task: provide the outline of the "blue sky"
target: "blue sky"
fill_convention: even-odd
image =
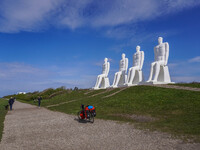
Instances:
[[[145,58],[143,70],[146,79],[148,78],[150,69],[150,64],[154,59],[153,47],[157,45],[157,39],[160,35],[164,38],[164,42],[168,42],[170,46],[169,67],[172,81],[179,82],[185,82],[200,81],[200,8],[200,0],[164,0],[160,1],[156,0],[103,0],[99,1],[91,0],[29,0],[0,0],[0,96],[15,93],[21,91],[27,92],[32,91],[41,90],[52,87],[54,88],[62,86],[69,88],[76,86],[83,88],[90,88],[95,84],[97,75],[101,73],[104,58],[108,57],[111,64],[111,69],[109,75],[110,81],[112,84],[114,74],[119,68],[119,61],[123,52],[129,59],[129,67],[132,67],[132,56],[135,51],[135,46],[140,45],[145,54]]]

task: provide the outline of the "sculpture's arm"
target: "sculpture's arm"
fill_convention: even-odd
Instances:
[[[110,68],[110,63],[108,61],[107,65],[106,76],[107,78]]]
[[[166,66],[168,62],[169,52],[169,45],[167,41],[165,44],[165,64]]]
[[[125,58],[125,70],[126,68],[125,72],[126,74],[128,67],[128,58]]]
[[[104,71],[104,63],[102,66],[102,75]]]
[[[120,59],[119,66],[119,71],[121,71],[121,61]]]
[[[142,70],[144,59],[144,53],[145,52],[141,51],[140,60],[140,67],[139,65],[140,69],[141,70]]]
[[[154,47],[154,61],[158,60],[157,59],[157,56],[156,47]]]

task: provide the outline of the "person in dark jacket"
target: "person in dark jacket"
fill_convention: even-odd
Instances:
[[[38,106],[40,109],[40,106],[42,98],[41,96],[38,96]]]
[[[13,97],[11,97],[8,102],[10,106],[10,110],[12,110],[12,106],[14,102],[14,101]]]

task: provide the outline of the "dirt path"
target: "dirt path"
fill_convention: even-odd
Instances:
[[[83,98],[79,98],[77,99],[76,99],[65,102],[60,103],[47,106],[47,108],[53,107],[65,104],[77,101],[81,100]],[[108,89],[102,92],[91,95],[86,98],[88,98],[92,97],[106,93],[111,91],[115,89]]]
[[[122,87],[124,88],[119,88],[121,89],[109,95],[103,97],[101,98],[105,98],[113,96],[122,91],[128,88],[129,87]]]
[[[109,88],[104,91],[94,94],[88,97],[92,97],[103,94],[114,90],[113,88]]]
[[[166,85],[162,84],[164,85],[148,85],[150,86],[154,86],[158,87],[169,88],[178,89],[185,90],[196,91],[200,91],[200,88],[187,87],[183,86],[171,85]]]
[[[5,126],[2,141],[0,145],[0,150],[69,150],[87,149],[106,150],[133,150],[155,150],[159,149],[166,150],[172,150],[176,149],[181,150],[197,150],[200,146],[200,144],[184,144],[181,140],[173,139],[168,135],[163,133],[144,131],[136,129],[133,126],[126,123],[119,123],[112,121],[107,121],[95,119],[95,124],[87,123],[81,123],[77,121],[75,116],[51,111],[44,108],[38,108],[35,106],[18,102],[15,102],[13,111],[8,113],[5,120]]]
[[[81,99],[81,98],[73,100],[72,100],[65,102],[60,103],[52,105],[46,106],[48,108],[57,106],[69,103],[77,101]]]

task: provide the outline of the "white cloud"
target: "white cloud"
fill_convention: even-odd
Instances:
[[[55,10],[57,11],[62,3],[63,0],[35,0],[14,0],[16,1],[10,0],[2,0],[0,3],[0,31],[3,32],[8,32],[29,31],[36,31],[41,29],[42,27],[47,25],[49,20],[52,16],[54,14]]]
[[[68,88],[72,88],[76,86],[80,88],[87,88],[92,87],[95,81],[96,76],[91,75],[90,76],[91,72],[88,66],[79,65],[75,66],[55,66],[42,68],[33,66],[32,65],[16,62],[15,63],[11,62],[11,63],[6,62],[4,63],[0,63],[0,96],[16,93],[20,91],[31,92],[29,91],[34,91],[43,90],[50,87],[54,88],[62,86],[66,86]]]
[[[155,0],[145,0],[141,1],[135,0],[103,0],[99,1],[85,0],[41,0],[1,0],[0,3],[0,32],[7,32],[32,31],[36,31],[43,30],[47,28],[52,25],[58,27],[62,26],[67,27],[73,29],[84,26],[101,27],[107,26],[112,27],[131,23],[135,23],[139,21],[147,20],[155,18],[159,16],[177,12],[184,9],[194,7],[200,4],[200,0],[165,0],[161,1]],[[107,34],[109,35],[109,30]]]
[[[0,75],[1,79],[11,80],[14,79],[18,80],[19,79],[28,79],[39,76],[42,77],[46,77],[48,75],[53,74],[48,71],[37,68],[30,65],[28,65],[23,63],[19,63],[15,62],[17,63],[0,63]]]
[[[196,6],[200,4],[200,1],[198,0],[166,0],[166,1],[169,6],[170,10],[168,11],[176,11],[181,9],[188,8]]]
[[[193,58],[188,60],[188,62],[200,62],[200,56],[195,57]]]
[[[1,91],[0,92],[0,96],[8,94],[11,94],[16,93],[20,91],[24,91],[28,92],[29,91],[40,90],[43,88],[40,86],[34,86],[35,83],[39,83],[40,82],[49,80],[54,74],[54,73],[47,70],[45,70],[22,63],[0,63],[0,87]]]

